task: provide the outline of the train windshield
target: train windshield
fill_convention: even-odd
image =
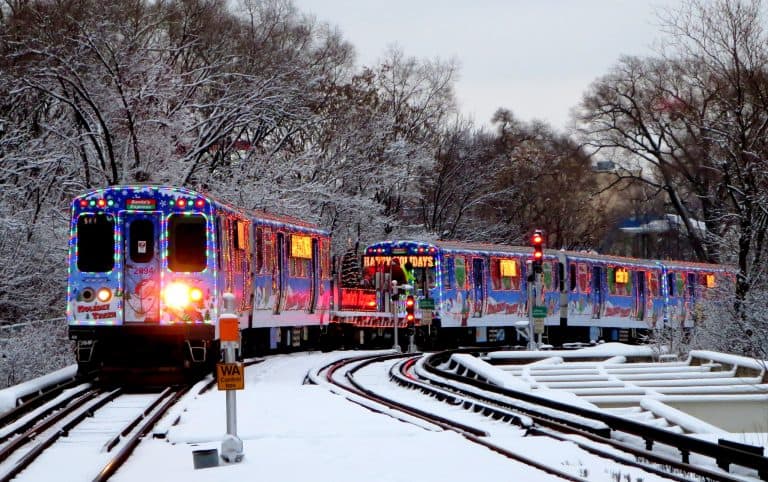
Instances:
[[[77,269],[82,272],[107,272],[112,270],[114,266],[114,251],[115,247],[114,236],[114,217],[100,212],[99,214],[83,214],[78,218],[77,227]]]
[[[168,237],[168,266],[171,271],[182,272],[200,272],[206,268],[206,251],[207,247],[206,230],[206,220],[203,216],[174,214],[169,218]]]
[[[380,272],[386,275],[391,274],[393,280],[397,281],[399,285],[406,284],[413,286],[416,293],[423,295],[429,290],[435,288],[435,260],[433,255],[417,255],[387,256],[377,255],[375,256],[363,256],[364,266],[363,283],[373,284],[373,280],[376,272]]]

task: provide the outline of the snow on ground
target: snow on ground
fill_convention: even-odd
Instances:
[[[220,449],[226,430],[225,393],[214,389],[201,395],[194,388],[161,423],[156,431],[166,433],[165,438],[147,438],[136,450],[126,466],[120,469],[111,480],[120,481],[155,480],[172,481],[264,480],[297,481],[439,481],[443,482],[496,479],[528,481],[560,480],[538,470],[512,461],[488,449],[469,442],[458,434],[403,422],[365,408],[331,392],[327,386],[303,384],[308,372],[341,358],[367,354],[366,352],[301,353],[268,357],[261,363],[246,368],[246,389],[237,392],[237,428],[244,445],[244,459],[239,463],[201,469],[194,469],[193,450]],[[487,431],[494,442],[529,456],[541,457],[553,466],[589,480],[612,481],[618,476],[649,482],[660,479],[639,469],[628,469],[585,453],[573,444],[553,441],[544,437],[524,436],[523,430],[501,424],[426,397],[419,392],[398,387],[388,381],[388,364],[376,364],[361,371],[358,378],[368,387],[389,397],[450,418],[455,418]],[[67,459],[65,452],[47,454],[48,470],[44,478],[26,478],[22,476],[17,480],[55,480],[57,463],[67,464],[78,463]],[[0,400],[10,400],[22,391],[18,386],[0,392]],[[607,355],[631,355],[621,350]],[[37,383],[33,381],[23,387],[27,391]]]
[[[330,392],[324,386],[304,385],[303,381],[310,368],[324,365],[342,356],[360,355],[360,353],[298,354],[270,357],[265,362],[246,368],[246,390],[237,392],[238,435],[243,439],[245,457],[241,463],[194,470],[192,450],[219,448],[226,430],[225,392],[211,391],[190,401],[178,424],[169,430],[166,440],[150,439],[141,444],[127,466],[118,471],[112,481],[155,480],[161,478],[165,482],[179,481],[252,480],[306,481],[313,480],[341,482],[350,481],[465,481],[476,479],[479,474],[499,475],[508,480],[533,481],[560,480],[524,465],[516,464],[485,448],[469,443],[456,433],[429,431],[371,411]]]

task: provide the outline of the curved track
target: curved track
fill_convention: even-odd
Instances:
[[[546,459],[524,454],[512,448],[502,439],[510,437],[509,429],[504,430],[507,434],[498,438],[482,428],[483,424],[469,421],[474,417],[442,416],[408,402],[402,402],[392,396],[382,394],[379,390],[367,388],[359,375],[366,368],[379,363],[390,363],[392,373],[399,371],[402,366],[411,366],[417,358],[413,357],[405,361],[394,362],[409,355],[395,355],[360,357],[345,359],[322,368],[308,377],[316,383],[327,384],[334,391],[372,410],[433,430],[450,430],[458,433],[471,442],[488,448],[510,459],[535,468],[562,480],[580,481],[593,480],[585,473],[573,474],[580,471],[573,467],[568,470],[563,470],[550,464]],[[499,424],[511,424],[515,435],[522,431],[523,435],[538,433],[529,417],[513,413],[487,412],[474,404],[471,411],[476,414],[484,414],[491,418],[485,425],[494,424],[494,431],[499,431]],[[464,401],[443,391],[431,394],[437,399],[458,407],[464,406]],[[674,478],[664,474],[664,480],[689,480]],[[625,466],[629,464],[611,457],[611,460]]]
[[[480,410],[492,416],[514,413],[530,417],[534,424],[530,432],[576,443],[585,450],[627,465],[631,465],[671,480],[741,481],[746,479],[717,469],[690,463],[685,441],[689,439],[690,446],[697,447],[709,443],[674,433],[667,434],[656,429],[589,410],[581,409],[493,385],[476,374],[467,372],[460,374],[446,361],[454,351],[431,355],[418,364],[415,376],[409,369],[417,365],[415,359],[408,366],[403,365],[399,373],[392,373],[392,378],[402,385],[417,389],[432,396],[461,400],[465,407],[476,411]],[[717,462],[727,467],[745,459],[753,462],[759,456],[722,449],[718,454]],[[653,451],[648,439],[651,432],[655,442],[681,451],[683,460],[677,459],[665,452]],[[768,465],[760,465],[756,460],[754,467],[765,470]],[[628,443],[617,438],[637,441]],[[765,472],[759,473],[765,481]],[[626,455],[617,456],[620,451]]]

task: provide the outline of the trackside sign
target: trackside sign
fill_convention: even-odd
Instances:
[[[217,369],[217,382],[218,390],[244,390],[244,367],[242,363],[220,363],[216,365]]]

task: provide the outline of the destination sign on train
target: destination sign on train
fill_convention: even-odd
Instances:
[[[398,259],[400,266],[404,266],[409,262],[415,267],[423,268],[424,267],[434,267],[434,257],[430,256],[364,256],[364,267],[372,266],[383,265],[387,266],[391,263],[392,259]]]
[[[126,209],[145,210],[154,210],[156,207],[156,199],[126,199]]]

